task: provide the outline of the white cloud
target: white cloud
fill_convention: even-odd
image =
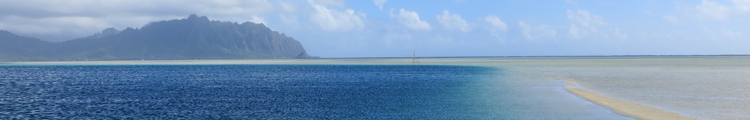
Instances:
[[[388,1],[386,0],[373,0],[374,4],[381,10],[382,10],[385,3],[386,2]]]
[[[628,37],[628,35],[624,33],[621,33],[619,30],[619,28],[613,28],[613,32],[614,30],[613,35],[614,37],[622,40],[623,39],[627,39]]]
[[[602,25],[607,25],[607,23],[600,17],[596,15],[591,14],[587,11],[583,10],[579,10],[575,11],[567,10],[567,17],[568,19],[577,23],[585,27],[591,26]]]
[[[465,20],[460,17],[460,15],[456,14],[450,14],[448,10],[444,10],[443,13],[443,15],[437,15],[438,22],[445,26],[446,27],[452,29],[458,29],[464,32],[470,32],[471,30],[471,29]]]
[[[726,5],[716,2],[709,0],[703,0],[700,4],[692,8],[688,9],[689,13],[688,14],[696,17],[701,19],[724,20],[731,19],[735,19],[739,18],[746,19],[750,16],[750,0],[731,0],[731,5]]]
[[[531,39],[534,38],[530,35],[531,29],[532,28],[523,21],[519,21],[518,24],[519,24],[519,28],[521,28],[522,32],[522,36],[527,39]]]
[[[725,19],[729,16],[730,12],[731,12],[729,7],[712,1],[703,0],[701,4],[695,7],[695,8],[699,13],[699,14],[707,16],[714,19]]]
[[[674,16],[663,16],[662,18],[667,21],[673,23],[679,23],[680,22],[678,18]]]
[[[323,30],[332,31],[347,31],[360,30],[364,28],[364,24],[362,20],[366,16],[363,14],[357,14],[351,9],[347,9],[344,11],[339,11],[334,9],[330,9],[325,6],[315,3],[311,0],[309,0],[310,5],[316,10],[311,14],[311,20],[319,25]]]
[[[503,31],[503,32],[507,31],[507,24],[501,20],[501,19],[496,16],[492,15],[490,15],[481,19],[481,21],[485,21],[488,24],[487,27],[489,30],[490,34],[502,43],[503,43],[504,45],[506,36],[498,31]]]
[[[504,22],[496,16],[492,15],[485,17],[483,20],[489,24],[491,26],[493,30],[506,31],[507,31],[507,26],[505,22]]]
[[[605,26],[609,24],[604,21],[602,17],[592,14],[585,10],[576,10],[578,11],[567,10],[567,18],[571,21],[570,28],[568,32],[570,37],[574,38],[579,39],[586,37],[597,39],[608,39],[613,38],[624,39],[628,38],[626,34],[619,31],[619,28],[612,28],[604,30],[601,29]]]
[[[405,26],[411,29],[418,30],[430,30],[431,28],[430,24],[424,21],[420,20],[418,13],[417,13],[413,11],[409,11],[402,8],[400,10],[398,15],[393,14],[393,8],[390,13],[391,17],[395,17],[398,18],[399,22],[400,23]]]
[[[519,27],[522,31],[522,36],[528,40],[543,39],[554,39],[554,38],[556,35],[556,31],[549,26],[545,25],[540,25],[534,26],[530,25],[523,21],[519,21],[519,23],[518,21]]]
[[[310,2],[314,2],[314,3],[328,7],[342,8],[346,7],[346,2],[343,0],[307,0]]]
[[[573,11],[571,10],[567,10],[567,18],[571,21],[573,22],[570,26],[569,34],[574,38],[581,38],[586,36],[590,36],[592,34],[597,34],[601,31],[599,31],[597,26],[600,26],[608,24],[607,23],[603,21],[603,20],[600,16],[590,14],[588,11],[582,10]]]
[[[731,1],[735,4],[736,8],[745,12],[750,12],[750,0],[733,0]]]

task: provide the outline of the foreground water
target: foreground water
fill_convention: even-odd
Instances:
[[[502,69],[488,67],[411,65],[142,65],[79,65],[57,66],[22,66],[0,66],[0,119],[24,118],[101,119],[178,119],[182,118],[199,119],[402,119],[630,119],[565,92],[557,81],[551,81],[540,84],[526,82],[507,77]]]

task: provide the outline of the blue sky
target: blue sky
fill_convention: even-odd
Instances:
[[[109,27],[121,29],[128,27],[139,28],[149,22],[184,18],[191,14],[208,17],[213,20],[243,22],[248,21],[265,24],[272,29],[283,33],[300,41],[311,55],[325,57],[410,57],[414,51],[421,57],[460,56],[559,56],[582,55],[700,55],[723,54],[750,54],[750,40],[747,34],[750,17],[750,0],[619,0],[613,1],[603,0],[436,0],[236,0],[201,1],[173,0],[156,1],[138,0],[81,0],[71,1],[25,0],[25,1],[0,1],[0,28],[21,35],[39,38],[50,41],[60,41],[88,36]]]

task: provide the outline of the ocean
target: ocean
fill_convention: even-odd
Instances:
[[[0,119],[28,118],[37,119],[633,119],[615,113],[608,109],[566,92],[561,85],[562,81],[548,80],[529,82],[534,80],[518,80],[512,77],[503,68],[489,67],[438,65],[0,65]]]

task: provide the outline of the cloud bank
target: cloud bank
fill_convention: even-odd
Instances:
[[[8,30],[20,35],[31,36],[50,41],[59,41],[73,39],[91,35],[106,28],[113,27],[120,29],[127,27],[139,27],[153,21],[176,19],[184,18],[188,15],[195,14],[209,16],[214,19],[230,20],[235,21],[244,21],[265,22],[265,20],[261,15],[272,13],[293,12],[293,9],[284,9],[285,2],[271,2],[264,0],[228,0],[206,1],[190,1],[186,0],[170,1],[136,0],[109,0],[105,1],[93,0],[78,0],[74,1],[52,0],[24,0],[22,1],[0,1],[0,29]]]

